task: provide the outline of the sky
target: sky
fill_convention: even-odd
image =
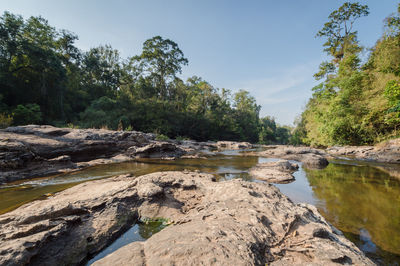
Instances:
[[[319,64],[327,58],[322,46],[324,40],[314,37],[328,19],[329,14],[346,1],[322,0],[143,0],[6,0],[0,0],[0,12],[8,11],[26,18],[30,16],[41,16],[48,20],[49,24],[59,29],[66,29],[78,35],[77,47],[84,50],[100,45],[109,44],[121,52],[122,57],[137,55],[141,52],[143,42],[152,37],[158,35],[176,42],[189,60],[189,65],[184,67],[181,76],[184,80],[193,75],[201,77],[215,87],[229,89],[235,92],[241,89],[248,90],[261,106],[260,116],[273,116],[278,123],[289,125],[293,123],[296,116],[300,115],[311,94],[311,88],[318,84],[312,76],[317,72]],[[358,30],[360,43],[367,48],[372,47],[383,32],[383,19],[397,10],[398,1],[391,0],[358,1],[369,6],[370,12],[369,17],[359,18],[354,27]]]

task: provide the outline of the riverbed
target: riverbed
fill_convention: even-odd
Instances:
[[[275,185],[294,202],[303,202],[315,205],[327,220],[340,230],[373,260],[380,264],[398,264],[400,260],[400,180],[377,168],[375,164],[344,159],[331,161],[327,168],[320,170],[303,168],[300,162],[300,169],[294,175],[296,179],[293,183]],[[213,174],[220,180],[239,178],[254,181],[247,173],[248,169],[259,163],[277,160],[273,158],[266,158],[254,156],[242,156],[239,151],[223,151],[201,159],[153,160],[145,159],[138,161],[115,164],[100,165],[76,172],[15,182],[0,187],[0,213],[4,213],[32,200],[49,197],[54,193],[83,182],[128,173],[138,176],[158,171],[187,170],[196,170]],[[130,240],[123,241],[119,239],[112,247],[111,251],[132,241],[141,241],[150,235],[140,235],[144,230],[135,227],[122,236]],[[130,238],[128,234],[136,234]]]

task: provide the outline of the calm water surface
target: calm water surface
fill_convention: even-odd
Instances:
[[[295,202],[305,202],[315,205],[325,218],[342,232],[371,258],[380,264],[400,265],[400,179],[391,177],[389,172],[378,169],[377,165],[347,160],[331,161],[327,168],[320,170],[312,170],[300,167],[299,171],[295,173],[296,181],[289,184],[276,185],[280,190]],[[8,184],[0,187],[0,213],[4,213],[32,200],[44,198],[52,193],[56,192],[89,180],[105,178],[120,174],[130,173],[137,176],[158,171],[185,170],[197,170],[217,175],[221,180],[239,178],[250,180],[247,170],[258,163],[276,160],[265,158],[240,156],[237,152],[228,151],[203,159],[182,159],[173,161],[153,160],[96,166],[78,172]],[[97,260],[118,248],[134,241],[142,241],[147,238],[138,233],[142,225],[135,225],[114,243],[93,259]]]

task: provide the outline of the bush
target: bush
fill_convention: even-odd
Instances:
[[[13,124],[18,125],[35,124],[39,124],[42,120],[42,114],[40,110],[40,106],[36,104],[28,104],[26,105],[19,105],[14,109],[13,114]]]
[[[6,128],[10,126],[12,124],[13,120],[12,116],[4,114],[5,113],[0,113],[0,128]]]
[[[190,138],[183,136],[177,136],[175,139],[178,141],[190,140]]]
[[[131,125],[127,125],[129,126],[125,128],[124,131],[133,131],[133,127]]]
[[[156,140],[163,141],[169,140],[169,137],[165,135],[161,134],[159,134],[156,136]]]

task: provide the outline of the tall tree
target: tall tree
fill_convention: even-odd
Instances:
[[[362,5],[356,2],[356,3],[345,2],[341,7],[331,13],[328,18],[330,19],[324,26],[317,34],[318,37],[326,37],[327,39],[323,46],[326,47],[325,51],[336,59],[336,61],[340,61],[343,57],[346,50],[353,48],[353,44],[357,42],[357,31],[353,31],[353,26],[356,20],[361,17],[369,15],[368,6],[366,5]]]
[[[169,95],[168,87],[168,83],[173,81],[182,70],[182,66],[187,65],[188,61],[184,56],[183,52],[179,48],[177,44],[169,39],[164,39],[160,36],[156,36],[145,41],[143,45],[143,50],[141,55],[133,57],[131,60],[136,63],[136,68],[140,69],[142,75],[149,78],[158,90],[158,97],[162,99],[167,99]]]

